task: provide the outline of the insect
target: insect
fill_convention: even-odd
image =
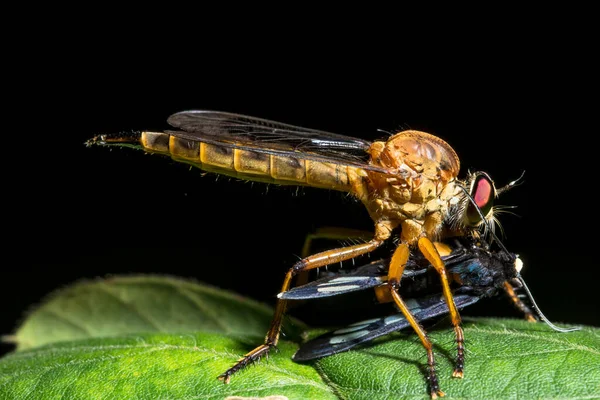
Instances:
[[[541,313],[520,274],[523,264],[517,255],[503,251],[490,251],[488,243],[476,242],[471,238],[463,237],[448,240],[443,243],[434,243],[439,250],[453,284],[452,289],[453,298],[458,309],[462,309],[475,303],[483,298],[497,295],[503,291],[529,322],[537,321],[536,315],[557,331],[566,332],[578,329],[574,328],[567,329],[556,327]],[[389,260],[378,260],[360,267],[355,268],[346,273],[337,273],[280,294],[279,296],[288,300],[304,300],[321,298],[374,288],[378,302],[388,302],[390,297],[389,288],[385,285]],[[313,339],[302,346],[294,356],[294,361],[307,361],[320,358],[348,350],[355,346],[372,340],[383,335],[409,327],[410,323],[402,313],[355,323],[347,327],[323,335]],[[424,258],[417,254],[408,260],[401,282],[402,284],[400,292],[413,316],[421,323],[427,320],[448,314],[448,307],[441,295],[441,288],[432,268]],[[536,313],[515,294],[520,290],[525,290]]]
[[[134,134],[100,135],[88,141],[88,145],[119,145],[139,148],[148,152],[169,155],[174,159],[210,171],[245,179],[282,184],[303,185],[337,190],[349,193],[363,203],[374,223],[374,236],[366,242],[313,254],[295,263],[286,274],[281,290],[283,294],[290,289],[293,278],[300,273],[367,254],[380,247],[398,231],[400,240],[390,260],[386,281],[392,300],[418,335],[427,353],[428,375],[431,397],[444,394],[439,388],[432,345],[425,332],[398,291],[412,249],[417,249],[437,272],[456,336],[457,358],[453,376],[463,378],[464,338],[459,311],[452,294],[448,272],[433,242],[446,237],[472,235],[479,231],[493,229],[494,214],[493,201],[497,195],[515,185],[515,181],[498,190],[489,176],[482,172],[470,173],[465,181],[457,179],[460,166],[459,158],[450,145],[438,137],[421,131],[407,130],[392,135],[384,141],[371,142],[360,139],[232,113],[197,110],[175,113],[168,118],[168,124],[177,129],[160,132],[145,131]],[[282,321],[288,303],[284,296],[277,299],[274,316],[264,343],[248,353],[219,377],[227,384],[233,374],[266,354],[278,343]]]

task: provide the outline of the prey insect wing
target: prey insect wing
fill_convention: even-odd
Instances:
[[[367,289],[382,285],[387,281],[387,268],[389,260],[379,260],[357,268],[348,273],[342,274],[336,274],[322,278],[279,294],[278,297],[287,300],[304,300],[328,297]],[[403,279],[410,278],[425,274],[427,271],[426,267],[417,269],[407,268],[402,277]]]
[[[387,279],[389,259],[374,261],[368,264],[350,270],[346,273],[340,272],[291,289],[278,295],[278,298],[289,300],[302,300],[315,299],[333,296],[356,291],[364,290],[384,284]],[[430,268],[427,262],[417,255],[416,258],[410,258],[406,264],[406,268],[402,276],[402,280],[406,280],[426,274]],[[454,246],[452,253],[441,258],[449,269],[470,257],[474,257],[456,240]]]
[[[487,248],[476,244],[469,239],[463,238],[446,245],[451,249],[450,254],[443,257],[447,272],[454,282],[452,294],[456,308],[460,310],[477,302],[482,298],[492,296],[500,292],[507,281],[514,278],[517,272],[513,258],[517,256],[493,252]],[[400,313],[390,316],[359,322],[316,338],[303,345],[294,357],[295,360],[304,361],[323,357],[341,352],[384,335],[410,326],[410,322]],[[427,275],[433,268],[425,263],[423,259],[416,255],[409,259],[400,287],[407,295],[405,303],[409,311],[417,321],[422,322],[435,317],[449,314],[449,308],[440,288],[436,288]],[[345,290],[346,280],[335,286],[336,281],[349,275],[361,277],[364,283],[361,289],[368,289],[367,278],[374,282],[378,278],[385,277],[389,261],[381,260],[358,268],[351,274],[338,275],[317,281],[296,289],[302,293],[313,296],[308,298],[323,297],[319,290],[325,287],[326,295],[346,293],[353,290]],[[339,290],[326,290],[330,285]],[[373,283],[370,287],[378,286]]]
[[[337,273],[291,289],[278,295],[279,298],[287,300],[304,300],[321,298],[362,290],[378,286],[385,282],[387,271],[387,260],[379,260],[354,269],[348,273]]]
[[[390,316],[373,319],[355,323],[346,327],[320,336],[311,340],[302,346],[292,358],[296,361],[307,361],[324,357],[348,350],[358,345],[390,333],[409,327],[410,323],[404,318],[403,314],[399,313]],[[419,299],[407,299],[406,303],[410,311],[417,320],[422,321],[448,314],[448,307],[441,295],[432,295]],[[477,302],[482,297],[468,294],[458,294],[454,296],[456,307],[461,309]]]

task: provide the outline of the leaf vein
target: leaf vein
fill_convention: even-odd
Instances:
[[[164,330],[155,319],[152,318],[141,310],[141,309],[134,304],[126,301],[115,293],[110,289],[104,285],[98,285],[98,288],[107,294],[115,299],[124,306],[131,311],[141,319],[147,323],[153,328],[160,332],[164,332]]]
[[[570,343],[568,340],[563,340],[551,338],[544,335],[533,335],[521,332],[510,330],[501,331],[489,329],[484,329],[474,326],[476,327],[471,328],[480,332],[503,336],[509,335],[527,338],[535,340],[541,340],[552,343],[559,344],[567,346],[571,349],[581,350],[600,355],[600,350],[595,349],[584,345]]]
[[[44,371],[43,371],[41,375],[37,377],[35,383],[27,393],[24,397],[24,399],[28,398],[35,392],[37,388],[40,385],[42,378],[50,371],[48,370]]]
[[[301,383],[284,383],[286,384],[266,386],[261,386],[260,389],[254,389],[261,391],[275,389],[285,388],[298,386],[302,387],[307,386]],[[208,395],[208,398],[204,395],[197,397],[192,397],[185,399],[181,400],[186,400],[207,399],[214,398],[223,399],[223,394],[215,394],[213,395]],[[227,396],[235,395],[240,394],[246,396],[252,392],[247,389],[243,389],[231,391],[227,391]],[[310,385],[318,388],[322,389],[324,387],[320,386]],[[325,386],[326,391],[330,391],[329,387]]]
[[[391,394],[390,391],[383,389],[368,388],[356,387],[344,386],[340,386],[340,388],[347,391],[358,392],[375,393],[388,395],[389,396]],[[413,394],[415,393],[410,393],[398,391],[394,394],[399,395],[406,395]],[[417,397],[421,398],[424,396],[419,396]]]
[[[331,390],[327,384],[323,383],[315,382],[315,381],[297,374],[297,373],[293,372],[269,363],[259,364],[263,367],[269,370],[280,373],[288,377],[294,378],[293,380],[303,384],[303,382],[312,386],[324,388],[331,392]]]
[[[70,388],[75,386],[79,378],[83,373],[83,369],[80,369],[80,371],[77,371],[75,378],[74,376],[70,384],[66,385],[65,389],[62,392],[61,398],[62,397],[63,399]]]
[[[521,371],[521,366],[523,359],[524,358],[518,358],[516,360],[517,362],[516,366],[513,370],[514,372],[512,377],[506,383],[504,387],[500,391],[500,393],[507,393],[507,392],[513,385],[513,381],[514,381],[519,377],[522,375],[518,372]]]
[[[43,310],[59,320],[81,331],[88,336],[92,336],[92,331],[84,325],[82,321],[77,321],[69,319],[66,315],[64,315],[57,311],[50,308],[47,308]]]
[[[208,307],[196,298],[188,289],[179,286],[175,288],[175,289],[195,305],[209,318],[226,333],[230,332],[229,326],[223,322],[221,320],[218,315],[216,315],[214,311]]]
[[[484,358],[499,359],[508,358],[506,359],[520,358],[557,353],[564,353],[568,354],[575,351],[582,351],[581,349],[571,348],[564,348],[566,349],[547,350],[531,352],[524,352],[516,354],[513,353],[505,355],[500,354],[486,355],[478,355],[478,357]]]
[[[563,359],[559,365],[554,369],[553,377],[552,378],[552,382],[556,382],[556,379],[559,372],[562,368],[566,362],[569,356],[569,353],[565,353],[565,355]]]
[[[140,344],[112,345],[87,346],[89,345],[66,347],[62,347],[58,349],[62,352],[76,352],[81,350],[86,351],[100,351],[113,350],[130,349],[150,347],[155,347],[161,350],[169,350],[173,349],[177,350],[194,351],[200,351],[213,352],[225,356],[235,356],[235,354],[226,351],[220,352],[210,348],[206,348],[198,346],[188,346],[164,344],[155,344],[144,343]],[[27,354],[23,353],[15,353],[8,356],[12,359],[21,359],[34,358],[38,356],[56,352],[58,348],[47,348],[30,351]]]
[[[313,365],[313,366],[323,381],[330,389],[335,396],[342,400],[346,399],[339,390],[339,386],[334,382],[333,381],[323,369],[319,363],[317,363]]]
[[[0,384],[0,387],[3,387],[19,376],[41,370],[45,372],[55,369],[62,368],[66,368],[71,366],[84,365],[90,363],[100,362],[108,360],[117,360],[126,356],[130,356],[130,354],[120,354],[116,355],[108,355],[100,356],[85,360],[77,360],[79,361],[72,360],[67,363],[50,366],[38,366],[27,369],[22,369],[17,372],[9,374],[5,374],[6,380]],[[158,348],[150,348],[146,350],[135,355],[142,355],[154,352],[165,350],[162,346]],[[223,357],[223,353],[219,353],[211,349],[206,349],[203,352],[201,348],[196,348],[202,353],[210,353],[214,356]],[[119,349],[123,349],[142,348],[139,346],[112,346],[115,347],[119,347]],[[192,348],[176,348],[179,350],[187,350],[185,351],[195,350]],[[75,349],[64,349],[67,350],[77,350]],[[202,363],[205,360],[201,360]]]

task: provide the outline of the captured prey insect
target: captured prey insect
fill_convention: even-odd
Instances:
[[[431,342],[398,291],[409,257],[410,249],[418,249],[437,272],[456,336],[458,361],[464,358],[463,333],[460,316],[450,288],[450,277],[433,242],[451,236],[473,235],[480,230],[492,230],[494,218],[493,200],[497,195],[515,185],[515,181],[500,189],[496,189],[490,177],[482,172],[470,173],[465,180],[457,179],[460,166],[459,158],[450,145],[438,137],[421,131],[407,130],[392,135],[384,141],[369,142],[365,140],[232,113],[197,110],[175,113],[168,118],[168,123],[176,129],[162,132],[143,131],[136,133],[100,135],[89,140],[88,145],[113,145],[138,148],[148,152],[169,155],[176,161],[184,162],[205,170],[250,180],[281,184],[304,185],[347,192],[363,203],[374,223],[374,236],[366,242],[322,252],[304,258],[293,265],[285,276],[281,292],[288,292],[294,277],[300,273],[367,254],[382,246],[398,229],[400,241],[390,260],[386,282],[393,301],[416,332],[427,352],[428,376],[432,398],[442,394],[438,382]],[[277,300],[274,317],[263,344],[249,352],[219,377],[227,384],[231,375],[268,353],[278,342],[287,300],[283,296]],[[457,361],[453,376],[463,377],[463,364]]]
[[[491,251],[487,243],[478,242],[466,237],[448,239],[442,243],[435,243],[441,255],[451,282],[452,294],[457,308],[462,309],[475,303],[483,298],[495,296],[504,292],[521,312],[528,321],[537,321],[536,316],[547,322],[554,330],[565,332],[578,329],[569,329],[559,328],[549,322],[537,307],[520,274],[523,264],[517,255],[503,251]],[[387,279],[389,260],[378,260],[343,273],[336,273],[280,294],[279,297],[289,300],[307,300],[339,295],[374,288],[378,303],[390,302],[389,288],[385,283]],[[410,321],[401,313],[354,323],[349,326],[315,338],[304,344],[292,358],[296,361],[306,361],[320,358],[345,351],[379,337],[411,326]],[[431,265],[420,254],[416,254],[408,260],[401,282],[400,293],[414,318],[420,323],[430,319],[448,314],[449,310],[442,294],[442,288]],[[529,297],[529,303],[533,305],[535,312],[515,294],[520,290],[524,290]],[[464,358],[459,358],[456,363],[464,367]]]

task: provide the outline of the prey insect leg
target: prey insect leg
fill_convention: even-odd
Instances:
[[[405,243],[401,243],[396,249],[390,262],[388,277],[388,285],[390,288],[390,293],[396,305],[418,335],[427,352],[428,368],[428,379],[430,387],[430,392],[432,399],[436,399],[438,396],[443,397],[445,393],[440,390],[437,375],[435,369],[435,364],[432,344],[423,328],[411,313],[406,304],[401,297],[398,292],[401,277],[409,257],[409,246]]]
[[[448,276],[443,262],[435,245],[426,237],[421,237],[418,241],[418,246],[421,252],[436,270],[440,276],[442,286],[443,294],[449,310],[456,337],[457,351],[456,365],[452,377],[461,378],[464,376],[464,335],[461,325],[461,318],[453,298],[450,288]]]
[[[286,274],[282,287],[281,292],[285,292],[290,289],[292,280],[298,273],[306,271],[346,260],[371,252],[380,246],[384,240],[376,238],[365,243],[322,252],[305,258],[297,262]],[[277,345],[281,328],[283,316],[286,310],[287,304],[286,300],[278,298],[276,304],[274,316],[266,336],[264,344],[257,347],[245,355],[233,366],[218,377],[226,383],[229,382],[231,375],[263,356],[268,354],[269,350]]]
[[[537,322],[537,320],[534,316],[531,310],[516,294],[512,285],[507,281],[504,284],[504,289],[512,301],[515,306],[523,313],[526,320],[530,322]]]

